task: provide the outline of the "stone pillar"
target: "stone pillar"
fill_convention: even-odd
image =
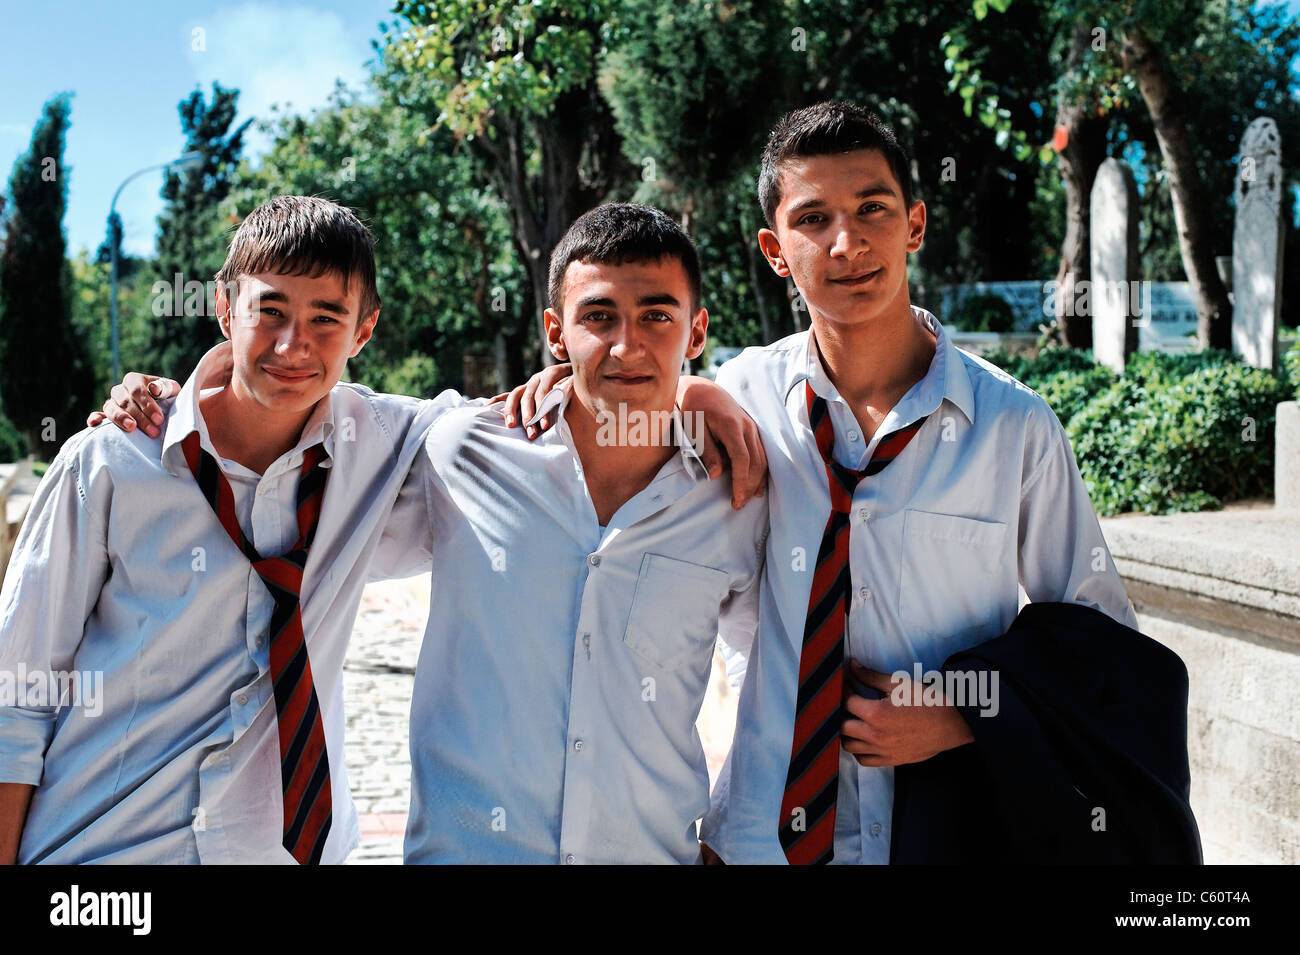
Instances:
[[[1300,510],[1300,401],[1287,401],[1278,404],[1276,412],[1275,453],[1275,508]]]
[[[1274,120],[1260,117],[1250,124],[1242,140],[1235,191],[1236,210],[1233,243],[1233,307],[1232,334],[1233,350],[1252,366],[1274,370],[1278,353],[1277,336],[1281,302],[1283,236],[1280,203],[1283,186],[1280,158],[1280,137]]]
[[[1138,197],[1133,175],[1127,163],[1109,157],[1100,166],[1092,190],[1090,203],[1091,229],[1091,279],[1088,298],[1093,321],[1093,352],[1098,361],[1117,372],[1122,372],[1128,356],[1138,349],[1138,327],[1142,323],[1138,252]]]

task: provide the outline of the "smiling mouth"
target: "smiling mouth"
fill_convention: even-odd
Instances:
[[[646,383],[652,381],[652,376],[648,375],[633,376],[621,375],[605,375],[605,379],[616,384],[629,385],[633,385]]]
[[[278,369],[267,366],[263,366],[263,370],[270,376],[279,380],[291,383],[301,382],[314,377],[316,373],[311,371],[292,371],[284,369]]]
[[[878,269],[852,276],[830,279],[836,284],[851,286],[856,286],[865,284],[871,281],[881,273],[882,269]]]

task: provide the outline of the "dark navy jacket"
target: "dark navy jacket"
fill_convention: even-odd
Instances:
[[[1004,635],[949,657],[943,670],[998,673],[999,711],[993,717],[981,717],[976,699],[960,707],[976,741],[919,763],[896,767],[891,863],[903,864],[1201,864],[1200,835],[1189,804],[1190,776],[1187,747],[1188,672],[1179,657],[1161,644],[1092,608],[1064,603],[1028,603]]]

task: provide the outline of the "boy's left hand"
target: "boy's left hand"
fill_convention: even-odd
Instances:
[[[952,705],[930,706],[914,706],[910,679],[901,689],[900,696],[906,702],[899,706],[892,698],[896,685],[891,676],[862,666],[855,661],[846,660],[859,683],[885,693],[884,699],[871,699],[850,691],[847,679],[844,701],[846,716],[841,728],[841,744],[844,750],[853,754],[861,766],[893,766],[923,761],[949,749],[975,741],[971,731],[958,709]]]

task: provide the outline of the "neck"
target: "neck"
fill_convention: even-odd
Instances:
[[[600,523],[604,525],[625,502],[645,488],[678,449],[662,433],[658,425],[665,415],[671,416],[672,408],[661,409],[662,413],[650,413],[644,431],[636,428],[640,411],[628,410],[627,433],[621,421],[598,422],[594,411],[575,394],[565,409],[565,416]],[[631,444],[626,440],[629,432],[645,436],[646,444]]]
[[[934,354],[937,338],[917,322],[908,305],[901,310],[861,324],[834,323],[815,311],[812,316],[812,336],[827,374],[841,396],[852,406],[878,403],[892,396],[891,405],[925,375]]]
[[[297,442],[314,406],[301,411],[276,412],[256,403],[232,380],[227,388],[202,400],[201,407],[211,440],[220,455],[235,461],[261,474],[278,458],[292,449]]]

